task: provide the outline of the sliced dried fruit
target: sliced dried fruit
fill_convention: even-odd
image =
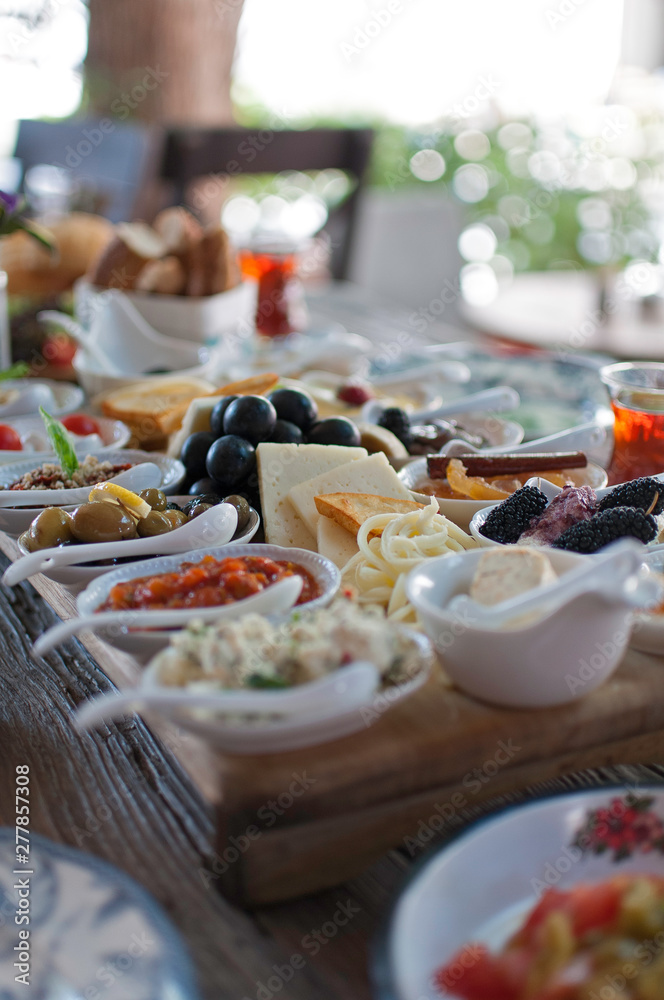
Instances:
[[[471,499],[496,501],[505,499],[511,494],[492,485],[481,477],[468,477],[465,467],[460,459],[451,459],[447,466],[446,475],[450,487],[456,492]]]

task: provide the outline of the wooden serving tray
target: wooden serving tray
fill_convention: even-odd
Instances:
[[[355,876],[389,849],[400,846],[413,853],[460,812],[487,799],[586,768],[618,764],[663,762],[664,758],[664,659],[629,650],[614,678],[572,706],[543,710],[504,710],[485,705],[448,688],[439,674],[403,703],[382,712],[380,704],[366,731],[333,743],[278,755],[230,756],[218,753],[195,737],[156,718],[150,720],[208,802],[217,819],[216,854],[198,876],[247,907],[312,893]],[[123,690],[135,684],[141,668],[130,658],[87,633],[81,640],[113,683]],[[32,584],[62,619],[75,614],[74,598],[61,587],[38,575]],[[0,533],[0,549],[13,560],[18,555],[16,543]]]

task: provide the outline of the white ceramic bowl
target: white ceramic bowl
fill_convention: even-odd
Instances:
[[[47,571],[43,575],[74,593],[78,593],[84,589],[94,580],[106,573],[113,571],[117,567],[95,564],[85,563],[65,566]],[[245,528],[238,532],[228,544],[232,545],[249,543],[255,535],[260,525],[260,517],[254,509],[250,507],[250,518]],[[22,554],[28,554],[28,550],[19,536],[18,546]],[[134,564],[139,566],[142,561],[139,557]],[[123,563],[122,566],[127,566],[131,563]],[[177,502],[178,498],[174,498]]]
[[[33,414],[37,411],[39,405],[43,405],[46,410],[54,416],[59,417],[77,410],[84,402],[84,392],[80,387],[69,382],[32,378],[17,379],[0,381],[0,390],[17,389],[20,395],[13,403],[0,406],[0,422],[7,422],[8,418]]]
[[[476,512],[471,519],[469,527],[470,534],[478,543],[482,547],[491,547],[504,544],[490,539],[484,536],[481,532],[481,528],[491,512],[499,504],[495,503],[489,503]],[[597,488],[593,486],[593,482],[589,483],[595,489],[597,497],[601,500],[605,496],[611,492],[617,486]],[[561,489],[553,484],[545,481],[545,492],[549,495],[553,496],[561,492]],[[653,478],[656,478],[664,482],[664,472]],[[593,467],[589,464],[588,468]]]
[[[639,651],[658,656],[664,656],[664,613],[658,612],[654,610],[650,612],[636,612],[634,625],[630,640],[630,645]],[[660,544],[646,550],[644,557],[644,563],[652,570],[660,574],[664,574],[664,545]]]
[[[616,856],[616,850],[582,852],[574,843],[598,809],[607,809],[620,817],[629,806],[624,786],[554,796],[510,808],[477,821],[420,863],[401,889],[375,949],[371,972],[376,1000],[441,1000],[449,996],[433,989],[434,976],[464,945],[477,941],[492,951],[501,949],[549,886],[565,891],[581,883],[596,883],[621,874],[651,874],[664,877],[664,858],[659,849],[633,850],[626,856]],[[664,793],[659,786],[640,786],[633,791],[650,811],[664,821]],[[617,1000],[619,992],[607,987]]]
[[[198,298],[176,295],[163,295],[151,293],[127,292],[127,297],[144,319],[162,335],[209,345],[213,345],[229,336],[244,336],[254,328],[258,287],[257,282],[245,280],[235,288],[223,293]],[[77,319],[88,328],[94,311],[98,308],[97,301],[106,292],[80,279],[75,286],[75,308]]]
[[[437,498],[441,512],[465,531],[469,530],[472,520],[479,511],[487,510],[495,505],[495,501],[479,501],[468,499]],[[399,474],[400,479],[411,490],[414,500],[423,503],[430,503],[430,496],[417,492],[413,488],[421,479],[427,476],[427,458],[421,458],[403,467]],[[585,469],[571,470],[568,477],[577,485],[590,485],[594,489],[598,489],[607,483],[607,475],[604,469],[590,462]]]
[[[618,666],[629,639],[633,609],[621,603],[611,603],[596,593],[583,594],[526,627],[506,630],[481,628],[447,610],[446,606],[454,595],[467,594],[483,550],[477,549],[429,560],[411,572],[406,582],[406,594],[417,611],[426,633],[443,659],[445,668],[458,687],[474,697],[501,706],[528,708],[562,705],[581,698],[605,681]],[[546,552],[559,577],[583,564],[588,557],[552,549]]]
[[[173,705],[167,715],[179,726],[200,736],[225,753],[244,754],[278,753],[329,742],[367,729],[382,717],[386,711],[409,696],[424,684],[430,673],[433,660],[431,645],[424,635],[402,626],[402,631],[408,634],[417,645],[420,653],[421,667],[413,677],[401,684],[379,691],[370,702],[359,708],[337,708],[331,703],[324,716],[313,718],[292,715],[280,718],[258,716],[251,720],[241,717],[235,719],[204,717]],[[156,670],[150,665],[142,676],[140,688],[147,691],[163,690]]]
[[[13,428],[20,436],[24,446],[22,451],[14,451],[0,450],[0,464],[14,464],[22,457],[30,458],[36,465],[54,459],[54,453],[50,446],[41,416],[21,416],[0,422]],[[99,428],[99,438],[102,443],[97,446],[89,445],[85,451],[85,439],[73,437],[77,452],[88,454],[93,449],[97,454],[124,448],[131,436],[131,431],[123,422],[95,415],[94,419]]]
[[[289,561],[302,565],[314,576],[321,591],[321,596],[303,606],[310,609],[328,604],[337,593],[340,583],[340,572],[331,561],[309,550],[256,543],[208,548],[173,556],[168,556],[116,568],[94,579],[77,598],[77,609],[80,615],[91,614],[107,599],[110,589],[118,583],[145,576],[176,571],[183,562],[196,562],[206,555],[222,558],[227,555],[240,556],[263,556],[279,561]],[[172,632],[153,629],[147,630],[114,628],[106,630],[99,630],[97,634],[110,644],[130,653],[141,662],[145,662],[167,645]],[[240,601],[237,602],[238,616],[242,613]],[[192,609],[192,619],[196,618],[196,609]]]
[[[120,464],[126,462],[136,464],[147,462],[156,464],[162,470],[162,478],[158,488],[168,495],[174,495],[185,477],[185,471],[181,462],[158,453],[129,449],[124,449],[119,451],[91,452],[103,459]],[[12,537],[16,538],[29,528],[31,523],[40,511],[49,505],[49,493],[53,494],[58,491],[35,491],[35,506],[18,508],[0,507],[0,530]],[[0,489],[40,464],[29,458],[11,465],[0,466]],[[75,510],[75,505],[62,508],[68,511]]]

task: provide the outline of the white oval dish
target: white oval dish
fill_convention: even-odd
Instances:
[[[565,704],[585,696],[610,676],[619,664],[629,639],[634,606],[621,599],[610,599],[596,592],[581,593],[532,622],[515,628],[485,627],[467,615],[456,613],[446,606],[456,594],[468,594],[478,564],[484,553],[480,548],[429,560],[411,572],[406,582],[407,597],[417,610],[425,631],[444,660],[444,667],[458,687],[474,697],[501,706],[523,708],[546,707]],[[550,548],[547,553],[555,572],[561,577],[589,564],[589,557]],[[635,573],[640,564],[640,556],[633,550],[624,562],[625,579]]]
[[[61,585],[73,593],[78,593],[99,576],[112,571],[119,566],[80,564],[60,567],[43,573],[45,577]],[[250,518],[245,528],[238,532],[228,544],[232,545],[249,543],[255,535],[260,525],[260,517],[254,509],[250,507]],[[19,538],[17,542],[22,555],[28,554],[28,550]],[[138,559],[132,565],[139,565],[144,560]],[[131,563],[122,563],[121,566],[127,566]]]
[[[0,450],[0,465],[14,464],[23,456],[38,464],[54,460],[54,452],[50,447],[42,419],[38,416],[22,416],[1,421],[14,429],[19,435],[24,446],[22,451]],[[91,450],[98,454],[124,448],[131,436],[131,431],[125,424],[118,420],[95,416],[94,419],[99,427],[100,435],[93,438],[99,442],[86,444],[89,439],[72,435],[77,455],[87,455]]]
[[[0,381],[0,392],[8,389],[19,391],[19,397],[10,403],[0,406],[0,422],[5,422],[5,418],[34,414],[40,404],[53,416],[59,417],[77,410],[83,403],[85,396],[84,391],[78,386],[71,383],[45,379],[23,378],[21,379],[11,379]]]
[[[259,543],[255,544],[237,544],[231,543],[232,547],[207,548],[179,555],[146,560],[141,563],[118,567],[94,579],[77,598],[77,612],[82,615],[93,614],[105,600],[114,584],[162,572],[173,572],[184,562],[196,562],[206,555],[222,558],[227,555],[238,556],[262,556],[281,561],[290,561],[302,565],[315,577],[322,592],[320,597],[302,606],[310,609],[328,604],[336,594],[340,584],[340,571],[329,560],[309,550],[283,547]],[[144,630],[115,629],[99,630],[98,635],[111,645],[128,652],[141,662],[145,662],[166,646],[172,633],[156,629]],[[242,602],[236,602],[239,616]],[[192,609],[192,620],[196,617],[196,609]]]
[[[374,953],[371,972],[376,1000],[441,1000],[452,997],[433,988],[435,973],[466,945],[476,941],[492,951],[500,950],[550,885],[563,892],[581,883],[596,883],[622,873],[664,875],[664,858],[660,850],[633,850],[617,857],[615,850],[581,850],[576,843],[599,809],[611,810],[618,797],[617,816],[629,807],[624,785],[555,796],[507,808],[472,824],[418,864],[399,892]],[[664,793],[659,786],[639,786],[635,795],[654,800],[648,806],[664,821]]]
[[[470,533],[481,547],[491,547],[504,544],[485,537],[480,530],[490,513],[499,504],[495,502],[486,504],[474,514],[470,521],[469,528]],[[556,495],[561,492],[561,488],[543,479],[543,490],[551,499]],[[612,491],[617,486],[605,487],[595,489],[597,497],[601,499]],[[664,482],[664,472],[657,476],[652,477]],[[534,482],[535,476],[530,482]]]
[[[401,629],[410,636],[419,648],[422,660],[422,667],[409,681],[378,691],[365,705],[349,709],[336,707],[331,703],[327,712],[309,718],[297,714],[281,717],[257,716],[252,720],[209,718],[175,707],[167,712],[168,717],[179,726],[200,736],[222,751],[235,754],[259,754],[285,752],[329,742],[360,732],[369,727],[394,705],[402,701],[423,685],[429,676],[434,658],[428,638],[402,625]],[[163,690],[155,670],[149,666],[143,675],[139,689],[146,692]]]
[[[185,476],[185,470],[181,462],[158,453],[129,449],[97,453],[102,460],[122,464],[126,462],[136,465],[145,462],[154,463],[161,471],[162,477],[158,487],[169,496],[175,494]],[[42,509],[48,506],[57,505],[57,491],[35,491],[35,506],[18,508],[0,507],[0,530],[12,537],[16,538],[29,528],[32,521]],[[0,489],[42,463],[28,458],[10,465],[0,466]],[[62,508],[70,512],[76,505],[67,505]]]
[[[468,531],[475,516],[481,511],[495,506],[495,501],[483,501],[464,499],[438,498],[440,512],[446,516],[464,530]],[[420,493],[413,489],[414,485],[427,474],[427,461],[425,457],[414,461],[403,467],[399,473],[399,477],[411,492],[414,500],[423,503],[429,503],[430,496]],[[574,480],[576,485],[588,484],[598,489],[607,482],[607,474],[601,467],[590,462],[584,470],[572,470],[569,478]]]

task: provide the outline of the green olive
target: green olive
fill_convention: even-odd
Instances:
[[[60,508],[52,507],[44,509],[31,524],[29,532],[34,548],[30,551],[34,551],[66,544],[73,540],[73,524],[71,515]]]
[[[166,495],[160,490],[155,488],[151,488],[140,491],[139,496],[148,503],[153,510],[161,512],[165,510],[168,502]]]
[[[137,538],[137,533],[135,520],[118,505],[104,502],[94,502],[81,505],[74,513],[73,517],[72,530],[76,539],[83,543],[108,542]]]
[[[186,514],[181,510],[173,510],[171,509],[164,512],[163,516],[168,519],[171,524],[173,529],[177,528],[186,523],[188,519]]]
[[[250,518],[250,506],[248,502],[244,497],[237,495],[230,495],[223,501],[230,504],[236,508],[237,512],[237,530],[242,530],[247,524]]]
[[[163,534],[172,530],[173,526],[166,514],[153,509],[146,517],[141,519],[138,523],[137,528],[139,536],[144,537],[149,537]]]
[[[30,552],[37,551],[36,541],[32,535],[30,528],[23,533],[19,537],[18,541]]]

